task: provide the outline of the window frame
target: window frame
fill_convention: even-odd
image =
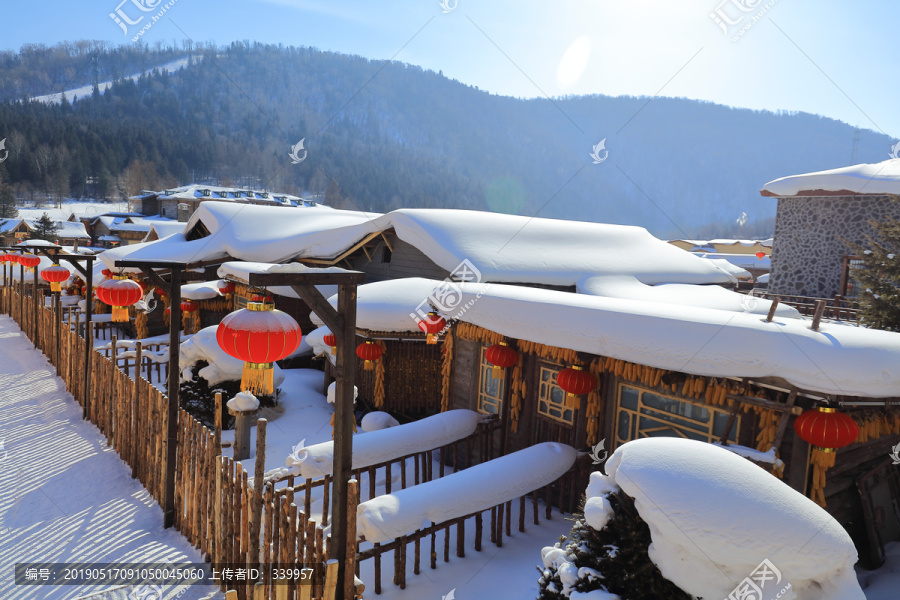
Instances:
[[[480,343],[479,347],[480,359],[479,363],[478,386],[476,393],[476,411],[481,414],[490,415],[496,415],[502,418],[506,388],[506,369],[503,370],[500,378],[493,378],[493,365],[486,360],[486,353],[488,345]],[[492,395],[485,392],[485,379],[486,375],[499,382],[497,395]],[[490,404],[496,406],[496,412],[492,412],[484,408],[485,404]]]
[[[671,420],[662,419],[655,414],[667,412],[645,404],[643,394],[648,393],[666,399],[704,409],[710,414],[705,434],[707,443],[719,442],[721,434],[715,434],[716,416],[731,417],[731,408],[726,406],[712,406],[695,399],[669,393],[663,393],[645,386],[626,381],[618,381],[616,383],[614,408],[610,427],[613,441],[612,450],[631,440],[652,437],[641,426],[641,417],[669,425],[662,429],[670,429],[681,433],[677,436],[662,436],[666,437],[678,437],[684,439],[697,439],[685,433],[686,432],[697,435],[704,435],[701,430],[685,427]],[[622,401],[623,387],[638,391],[636,408],[624,407]],[[742,415],[736,414],[728,439],[730,443],[739,444]],[[620,415],[625,411],[629,416],[626,440],[620,436]],[[674,418],[684,421],[692,421],[698,425],[704,425],[704,423],[690,417],[674,413],[666,413]],[[641,408],[647,408],[651,413],[643,412]]]
[[[536,404],[535,411],[538,416],[557,425],[573,428],[577,421],[577,407],[570,407],[565,404],[566,392],[556,384],[556,378],[563,368],[560,364],[541,361],[538,365],[536,391]],[[546,388],[549,392],[548,396],[544,398],[545,382],[543,375],[545,371],[550,372],[552,376],[546,384]],[[563,395],[561,403],[555,401],[552,397],[555,388]],[[547,405],[546,411],[542,410],[542,403]],[[557,410],[560,416],[553,414],[551,410]],[[565,417],[566,413],[570,414],[571,421]]]

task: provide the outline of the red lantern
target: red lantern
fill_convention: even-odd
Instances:
[[[198,310],[198,306],[193,300],[186,299],[181,302],[180,305],[181,310],[186,313],[196,312]]]
[[[103,276],[109,279],[113,278],[113,272],[108,269],[103,269],[101,272]]]
[[[167,295],[165,291],[161,288],[157,287],[154,291],[160,298],[166,297]]]
[[[128,322],[128,308],[142,299],[142,289],[137,283],[122,276],[114,276],[114,279],[108,279],[95,288],[96,295],[101,302],[112,306],[112,322]]]
[[[61,283],[69,279],[71,275],[70,271],[58,264],[54,264],[54,265],[45,269],[40,273],[41,277],[51,285],[51,292],[61,292]]]
[[[40,259],[38,256],[30,255],[20,255],[18,259],[19,264],[23,266],[27,270],[33,272],[35,268],[40,264]]]
[[[7,260],[12,264],[16,264],[18,263],[19,255],[18,255],[14,253],[9,253],[11,254],[7,254]]]
[[[336,337],[333,333],[329,333],[323,336],[323,341],[331,347],[331,354],[334,355],[336,354]]]
[[[805,441],[824,452],[834,452],[834,450],[851,444],[859,437],[859,427],[853,418],[832,408],[819,407],[815,410],[806,411],[796,418],[794,425],[795,431]]]
[[[426,344],[437,344],[439,334],[444,330],[447,324],[445,319],[436,313],[434,312],[429,312],[425,319],[419,320],[418,325],[419,329],[426,334]]]
[[[9,260],[9,255],[7,254],[0,254],[0,261],[4,266]]]
[[[758,251],[757,253],[756,251],[756,255],[759,260],[762,260],[766,255],[766,253],[762,251]]]
[[[366,341],[358,346],[356,352],[358,357],[364,360],[364,370],[372,370],[374,367],[374,362],[380,359],[383,353],[381,346],[371,341]]]
[[[518,360],[518,353],[504,342],[500,342],[487,348],[485,352],[485,358],[489,363],[493,365],[492,374],[493,378],[501,378],[503,369],[514,366]]]
[[[288,356],[299,347],[302,337],[300,326],[290,315],[274,309],[274,305],[265,302],[251,301],[246,308],[231,313],[222,320],[217,329],[217,340],[221,348],[228,354],[244,362],[241,384],[241,390],[253,393],[274,394],[274,362]]]
[[[220,294],[225,296],[230,299],[232,294],[236,291],[236,287],[234,282],[222,280],[218,282],[217,286]]]
[[[594,378],[590,373],[583,370],[578,366],[573,366],[560,371],[557,375],[557,385],[567,393],[566,400],[566,405],[577,409],[578,401],[574,396],[590,393],[594,388],[596,383]]]

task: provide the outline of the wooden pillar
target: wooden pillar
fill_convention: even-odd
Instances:
[[[39,265],[34,267],[33,272],[33,295],[32,304],[33,324],[32,322],[33,335],[32,342],[37,347],[39,343],[39,337],[38,314],[39,303],[38,292],[39,294],[38,278],[40,269]],[[36,252],[34,256],[38,256]]]
[[[171,268],[170,295],[171,302],[168,377],[167,393],[168,397],[167,416],[167,431],[165,481],[164,494],[164,527],[169,528],[174,524],[175,516],[175,479],[178,425],[177,421],[179,405],[179,380],[180,372],[179,368],[181,313],[181,284],[182,270],[178,268]]]
[[[83,392],[84,396],[83,401],[83,418],[86,420],[91,402],[91,392],[90,385],[91,381],[92,339],[91,333],[92,329],[93,289],[93,261],[89,259],[86,263],[86,287],[85,328],[84,339],[85,343],[84,374]]]
[[[335,368],[336,383],[335,406],[335,425],[332,510],[333,518],[331,528],[332,541],[330,558],[338,560],[338,589],[337,600],[353,600],[356,586],[348,585],[353,583],[353,577],[346,575],[346,566],[352,563],[346,554],[355,546],[355,540],[348,540],[348,481],[352,468],[352,442],[354,419],[353,411],[356,358],[356,304],[357,286],[353,284],[339,284],[337,312],[342,326],[340,332],[334,332],[338,338],[338,346]]]
[[[234,452],[233,459],[236,461],[241,461],[250,457],[250,439],[251,427],[250,420],[260,411],[257,409],[245,411],[235,410],[228,408],[229,414],[235,417],[235,429]]]

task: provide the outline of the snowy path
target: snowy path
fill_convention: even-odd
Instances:
[[[13,564],[26,561],[65,562],[202,562],[202,557],[174,530],[163,530],[161,509],[142,486],[130,477],[130,471],[93,425],[81,419],[81,411],[41,353],[37,351],[8,316],[0,316],[0,499],[0,597],[5,600],[46,599],[71,599],[103,589],[93,586],[24,587],[13,584]],[[208,597],[215,589],[204,586],[192,586],[181,595],[169,589],[164,597],[191,600]]]

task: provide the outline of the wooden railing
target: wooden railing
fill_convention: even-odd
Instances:
[[[841,296],[836,296],[832,298],[822,298],[792,295],[775,294],[767,291],[756,290],[754,295],[771,300],[776,298],[781,302],[792,306],[805,316],[814,316],[817,301],[825,301],[825,308],[823,318],[842,321],[858,325],[860,309],[858,302],[852,299]]]

